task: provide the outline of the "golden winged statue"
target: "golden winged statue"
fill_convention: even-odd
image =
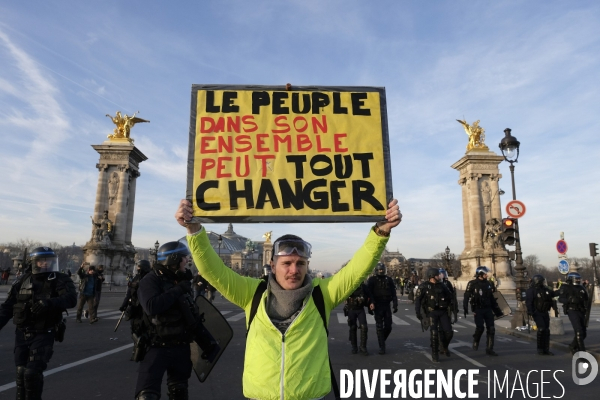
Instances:
[[[126,114],[123,116],[120,111],[117,111],[115,117],[108,114],[105,115],[109,117],[116,126],[113,134],[106,136],[112,141],[125,141],[133,143],[133,140],[130,136],[130,132],[132,127],[137,123],[151,122],[135,116],[139,113],[139,111],[130,116]]]
[[[479,124],[480,120],[475,121],[471,126],[464,120],[456,120],[462,124],[466,132],[469,137],[469,142],[466,148],[468,152],[473,149],[477,149],[490,150],[484,143],[485,137],[485,131]]]

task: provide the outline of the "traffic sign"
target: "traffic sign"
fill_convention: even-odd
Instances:
[[[524,203],[518,200],[512,200],[507,203],[506,208],[507,215],[513,218],[519,218],[523,216],[525,214],[526,210]]]
[[[565,275],[568,273],[569,269],[569,265],[568,261],[564,260],[560,260],[562,261],[559,261],[558,269],[561,274]]]
[[[566,254],[568,247],[566,241],[561,239],[556,244],[556,248],[559,254]]]

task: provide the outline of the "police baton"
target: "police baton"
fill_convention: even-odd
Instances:
[[[121,315],[115,327],[114,332],[116,332],[125,314],[126,310],[124,310]]]

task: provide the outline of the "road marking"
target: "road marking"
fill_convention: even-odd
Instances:
[[[394,316],[392,316],[392,321],[397,325],[410,325],[409,323],[403,320],[398,317]]]
[[[392,316],[392,320],[395,325],[410,325],[409,323],[395,316]],[[343,313],[336,313],[337,315],[338,323],[343,324],[347,324],[347,317],[345,317]],[[373,315],[367,314],[366,316],[367,324],[370,325],[375,325],[376,323]]]
[[[463,318],[460,322],[471,326],[476,327],[476,324],[473,323],[464,319]]]
[[[451,326],[458,328],[468,328],[465,326],[461,325],[457,323],[455,323]]]
[[[421,324],[421,321],[415,316],[410,315],[406,315],[406,317],[420,324]]]
[[[460,357],[476,366],[483,368],[487,368],[482,364],[476,361],[462,353],[456,350],[456,347],[471,347],[471,344],[461,341],[456,341],[456,342],[449,345],[448,348],[451,350]]]
[[[227,317],[227,321],[237,321],[245,317],[245,312],[241,312],[241,313],[235,315],[228,318]]]
[[[45,377],[61,371],[75,367],[83,364],[89,362],[102,358],[106,356],[114,354],[127,349],[133,347],[133,343],[127,345],[119,347],[109,351],[90,357],[68,364],[49,370],[45,371],[43,374]],[[11,383],[0,386],[0,392],[16,387],[16,382],[11,382]]]

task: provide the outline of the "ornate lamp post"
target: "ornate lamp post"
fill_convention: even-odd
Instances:
[[[524,303],[528,280],[525,277],[524,273],[526,269],[523,264],[518,219],[515,219],[515,246],[516,264],[515,268],[516,274],[515,279],[516,289],[517,309],[514,315],[511,325],[515,326],[520,325],[525,325],[525,318],[526,312]],[[505,160],[510,163],[512,190],[513,200],[516,200],[516,195],[514,173],[514,163],[518,162],[520,142],[516,138],[511,135],[511,129],[507,128],[504,130],[505,136],[501,141],[499,145]]]
[[[218,238],[218,253],[219,257],[221,257],[220,255],[220,251],[222,243],[223,240],[221,235],[219,235]]]
[[[452,252],[451,254],[449,247],[447,246],[444,253],[443,258],[446,264],[446,271],[452,271],[452,275],[455,281],[456,280],[457,280],[459,273],[458,274],[458,269],[454,266],[451,267],[451,263],[455,260],[455,256]]]
[[[260,277],[260,269],[263,264],[263,255],[261,252],[258,257],[259,261],[259,262],[256,268],[256,276],[257,278]]]

